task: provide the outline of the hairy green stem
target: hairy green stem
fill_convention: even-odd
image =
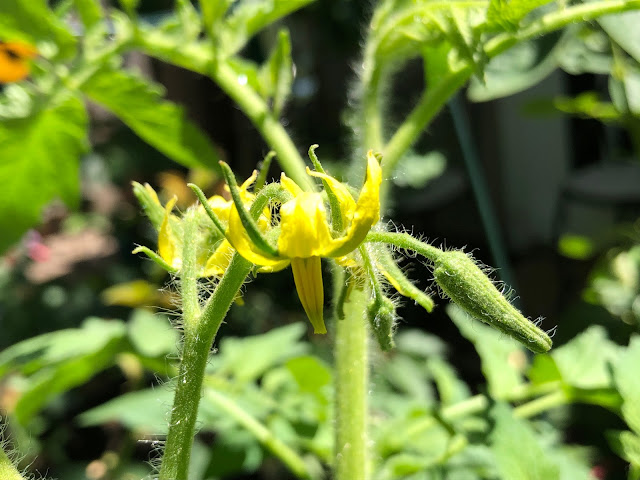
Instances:
[[[419,240],[408,234],[404,233],[393,233],[389,232],[375,231],[368,234],[365,240],[366,242],[377,243],[385,243],[400,248],[414,251],[434,262],[444,253],[439,249]]]
[[[0,447],[0,478],[3,480],[25,480],[23,476],[18,471],[4,451],[1,445]]]
[[[238,406],[238,404],[216,390],[213,387],[206,390],[205,395],[210,402],[215,405],[231,417],[241,426],[249,432],[263,445],[286,465],[288,469],[300,479],[309,479],[311,478],[303,459],[293,450],[274,435],[267,427],[257,420],[247,412]]]
[[[229,308],[250,270],[252,264],[236,254],[206,305],[200,313],[194,257],[193,263],[185,255],[195,257],[196,251],[186,246],[194,227],[190,226],[190,218],[188,214],[185,223],[185,243],[181,276],[185,329],[182,356],[171,417],[160,474],[159,480],[187,480],[191,449],[195,432],[195,426],[202,389],[204,374],[213,340]],[[196,314],[191,319],[186,316]],[[196,283],[192,284],[192,277]]]
[[[368,334],[366,322],[363,314],[366,310],[368,296],[365,290],[354,289],[344,307],[345,317],[341,320],[336,320],[335,361],[335,397],[336,418],[334,479],[339,480],[368,480],[370,471],[367,438],[368,401],[367,397],[368,385]]]
[[[278,120],[269,109],[265,101],[249,86],[238,79],[238,75],[227,63],[214,61],[209,73],[214,80],[241,108],[244,113],[256,127],[272,149],[276,152],[278,161],[283,169],[303,190],[310,191],[315,190],[315,184],[306,173],[305,163],[290,137]]]

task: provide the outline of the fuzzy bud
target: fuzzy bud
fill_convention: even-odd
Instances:
[[[459,250],[443,252],[435,262],[434,279],[447,296],[467,313],[473,317],[486,323],[516,339],[533,352],[538,353],[545,353],[552,347],[552,342],[548,335],[523,316],[521,312],[512,305],[478,266],[471,257]]]
[[[367,315],[374,334],[382,350],[387,351],[391,350],[395,345],[393,338],[393,334],[396,318],[395,305],[390,299],[382,295],[375,295],[373,300],[369,305],[367,309]]]

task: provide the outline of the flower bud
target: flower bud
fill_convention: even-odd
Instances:
[[[374,334],[382,350],[387,351],[391,350],[394,346],[393,334],[396,318],[395,305],[388,297],[380,295],[375,295],[373,300],[369,305],[367,309],[367,315]]]
[[[473,317],[486,323],[516,339],[533,352],[538,353],[544,353],[551,348],[552,342],[548,335],[532,323],[501,294],[493,283],[478,266],[471,257],[459,250],[443,252],[435,262],[434,279],[447,296],[467,313]]]

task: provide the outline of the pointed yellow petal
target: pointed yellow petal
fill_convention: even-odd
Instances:
[[[176,256],[176,242],[174,234],[170,224],[170,220],[171,212],[178,198],[174,196],[165,206],[165,214],[159,231],[158,242],[158,252],[163,260],[173,267],[177,269],[181,268],[181,258]]]
[[[274,265],[270,266],[263,266],[257,269],[257,273],[274,273],[282,270],[289,266],[290,262],[290,260],[289,259],[285,259]]]
[[[334,241],[330,231],[323,199],[321,194],[304,192],[281,206],[280,213],[280,223],[281,231],[278,241],[278,252],[284,257],[290,258],[299,257],[303,258],[315,256],[325,256],[325,252],[333,249]]]
[[[266,266],[276,266],[283,260],[280,258],[272,258],[256,248],[249,237],[245,229],[235,206],[232,206],[229,217],[229,222],[226,234],[227,238],[233,247],[237,250],[239,254],[247,260],[257,265]],[[259,227],[268,226],[268,222],[258,220]]]
[[[320,257],[314,256],[309,258],[292,258],[291,263],[295,283],[299,298],[316,334],[322,334],[326,333],[326,329],[323,318],[324,293],[323,286]]]
[[[258,171],[254,169],[251,176],[245,180],[239,188],[240,192],[246,192],[251,185],[256,181],[258,175]]]
[[[327,182],[329,186],[337,198],[340,205],[340,209],[344,226],[348,225],[351,220],[356,207],[356,203],[345,185],[334,178],[324,173],[312,171],[307,166],[307,173],[311,176],[317,177]]]
[[[303,193],[303,191],[293,180],[286,176],[284,171],[281,176],[281,182],[280,180],[281,185],[295,197]]]
[[[204,277],[217,276],[222,276],[228,267],[234,252],[234,250],[230,243],[225,238],[208,259],[200,276]]]
[[[215,214],[221,222],[227,222],[230,214],[231,206],[233,202],[219,195],[214,195],[207,200],[209,205]]]
[[[379,196],[380,186],[382,179],[382,171],[378,161],[370,150],[367,157],[368,163],[365,181],[360,193],[351,222],[344,237],[340,238],[340,242],[333,251],[327,253],[327,256],[342,256],[356,249],[364,240],[373,225],[378,222],[380,214],[380,203]]]

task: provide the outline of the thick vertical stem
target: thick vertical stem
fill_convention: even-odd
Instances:
[[[369,466],[367,433],[368,403],[367,395],[368,385],[368,337],[367,324],[363,314],[366,310],[367,295],[364,290],[354,289],[351,293],[349,301],[345,305],[344,310],[345,318],[336,322],[335,361],[336,379],[336,401],[335,465],[334,469],[336,480],[365,480],[369,478],[370,464]]]
[[[187,212],[184,219],[184,235],[183,262],[180,274],[183,310],[184,340],[182,351],[182,361],[180,366],[173,406],[159,480],[187,480],[190,457],[205,370],[213,340],[228,310],[251,267],[250,263],[236,255],[201,313],[199,304],[195,238],[198,226],[195,213]]]

